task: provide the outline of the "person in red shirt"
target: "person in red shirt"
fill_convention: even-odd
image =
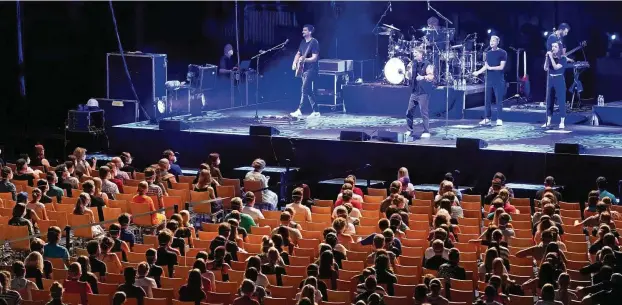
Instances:
[[[80,264],[76,262],[70,264],[67,274],[67,279],[64,281],[63,286],[65,290],[65,293],[79,294],[81,298],[81,304],[88,305],[87,294],[93,294],[92,290],[89,284],[85,282],[79,281],[79,279],[82,273]]]
[[[352,189],[353,193],[358,195],[362,197],[364,197],[364,194],[361,188],[358,188],[356,185],[356,177],[353,175],[349,175],[348,177],[344,179],[344,184],[350,184],[354,187]]]
[[[353,191],[351,190],[343,190],[341,198],[337,199],[335,203],[335,207],[342,205],[346,203],[349,203],[354,207],[360,210],[362,209],[362,203],[357,200],[352,199],[353,195]]]

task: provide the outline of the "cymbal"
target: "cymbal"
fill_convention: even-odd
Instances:
[[[463,46],[462,44],[458,44],[460,45],[456,45],[449,47],[452,49],[464,47]]]
[[[387,31],[385,32],[378,32],[377,35],[382,36],[391,36],[393,32],[391,31]]]
[[[383,23],[382,25],[385,29],[397,31],[399,31],[401,30],[397,28],[392,25],[385,24]]]

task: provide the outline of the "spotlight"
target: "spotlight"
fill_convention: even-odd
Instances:
[[[544,31],[543,34],[544,37],[546,37],[550,34],[549,33],[548,31]]]
[[[492,33],[492,29],[488,29],[487,32],[487,34],[491,34]]]
[[[618,38],[616,34],[611,34],[610,36],[610,40],[612,40],[612,41],[617,39]]]
[[[158,99],[156,103],[157,109],[160,114],[164,114],[166,110],[166,103],[162,100]]]

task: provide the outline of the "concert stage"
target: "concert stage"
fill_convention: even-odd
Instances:
[[[504,172],[510,182],[541,183],[546,175],[556,176],[559,184],[565,185],[569,200],[583,200],[586,193],[585,185],[592,185],[599,175],[617,179],[622,165],[622,128],[598,126],[568,125],[566,130],[546,130],[535,124],[506,122],[503,127],[479,127],[476,120],[450,120],[446,133],[454,140],[443,140],[446,131],[443,120],[431,119],[431,138],[411,140],[405,143],[390,143],[373,140],[366,142],[339,141],[339,135],[342,130],[363,131],[374,136],[381,130],[405,132],[405,119],[401,117],[331,113],[323,113],[320,118],[305,120],[295,124],[272,125],[281,131],[279,136],[249,136],[249,127],[255,114],[254,108],[242,108],[208,112],[202,116],[188,120],[191,129],[183,131],[159,130],[157,125],[150,125],[144,122],[115,126],[109,132],[113,151],[129,151],[135,156],[135,160],[150,164],[159,159],[161,150],[171,148],[179,152],[179,164],[184,167],[195,167],[206,160],[208,153],[216,151],[222,154],[223,173],[231,173],[233,168],[250,164],[254,158],[261,157],[270,165],[284,165],[290,160],[289,165],[299,167],[309,184],[337,177],[343,177],[345,172],[355,172],[359,177],[387,181],[394,180],[398,167],[409,167],[413,184],[439,182],[447,171],[461,171],[458,184],[475,186],[475,192],[485,192],[494,173],[498,171]],[[295,101],[288,104],[267,103],[259,106],[259,115],[285,115],[295,108]],[[460,150],[456,148],[456,137],[478,138],[488,142],[488,147],[478,151]],[[580,143],[585,149],[581,155],[554,154],[554,143]]]

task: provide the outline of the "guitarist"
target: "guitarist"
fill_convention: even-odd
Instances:
[[[301,97],[299,106],[295,112],[289,113],[293,117],[299,117],[302,115],[301,111],[306,95],[312,108],[312,112],[309,118],[318,117],[321,115],[316,108],[315,95],[312,89],[313,82],[317,76],[319,68],[318,64],[320,47],[319,46],[319,42],[314,38],[312,36],[314,29],[313,25],[307,24],[303,26],[303,39],[300,44],[292,65],[292,70],[296,71],[296,75],[302,77]]]
[[[552,50],[552,44],[557,43],[562,56],[566,56],[566,52],[567,50],[563,40],[564,37],[567,36],[570,30],[570,26],[566,23],[561,23],[557,29],[550,35],[548,37],[546,43],[546,50],[548,51]],[[570,58],[568,62],[573,62]]]

